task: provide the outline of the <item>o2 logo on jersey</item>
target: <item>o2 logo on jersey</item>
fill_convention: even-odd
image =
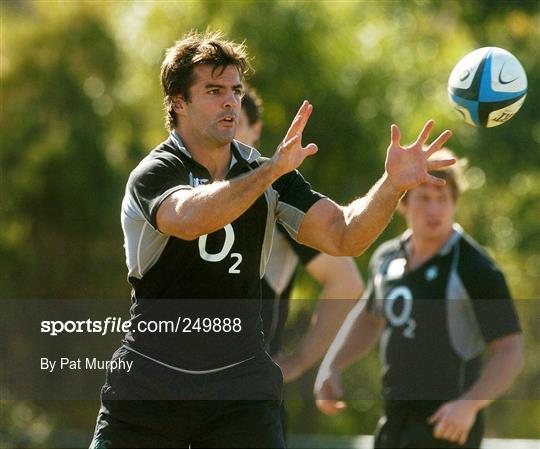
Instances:
[[[385,315],[392,325],[392,326],[397,327],[406,326],[402,333],[404,337],[413,339],[415,336],[416,321],[410,317],[413,305],[413,298],[412,293],[408,287],[400,286],[391,290],[388,294],[384,302],[384,307]],[[396,314],[394,311],[395,302],[399,299],[403,299],[403,307],[400,313]]]
[[[206,245],[208,234],[203,235],[199,237],[198,241],[199,253],[202,259],[209,262],[219,262],[225,259],[231,250],[235,240],[234,230],[231,224],[227,224],[224,228],[225,234],[225,241],[221,250],[217,253],[209,253],[206,249]],[[228,273],[233,274],[240,274],[238,267],[242,261],[242,255],[239,253],[231,253],[230,257],[236,260],[230,268],[229,267]]]

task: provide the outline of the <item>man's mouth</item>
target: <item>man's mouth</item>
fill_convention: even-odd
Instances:
[[[227,115],[220,119],[219,122],[224,123],[230,124],[234,124],[236,121],[236,116],[232,115]]]

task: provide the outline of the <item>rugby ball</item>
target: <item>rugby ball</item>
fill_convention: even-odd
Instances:
[[[523,104],[527,93],[527,79],[525,71],[516,57],[506,50],[495,47],[485,47],[473,51],[461,59],[451,72],[448,83],[448,92],[450,101],[466,122],[474,126],[487,128],[497,126],[508,121],[516,114]]]

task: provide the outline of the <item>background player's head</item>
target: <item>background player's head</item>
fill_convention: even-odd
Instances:
[[[239,124],[237,128],[236,136],[235,139],[250,146],[254,147],[258,145],[263,125],[262,117],[263,107],[262,102],[257,93],[252,87],[246,87],[244,90],[244,94],[242,101]]]
[[[217,123],[229,109],[234,122],[228,124],[226,128],[236,127],[242,93],[241,82],[250,69],[245,45],[224,40],[219,32],[201,34],[191,32],[166,51],[166,55],[161,67],[161,86],[164,98],[166,125],[170,131],[179,127],[181,119],[188,122],[214,121],[213,129],[200,129],[201,133],[223,133]]]
[[[436,186],[429,184],[423,184],[407,192],[400,203],[399,210],[404,217],[408,226],[416,237],[423,239],[444,241],[452,231],[452,226],[454,222],[455,210],[458,198],[463,188],[463,170],[466,165],[466,160],[459,160],[456,164],[446,169],[430,172],[435,176],[446,180],[446,186]],[[444,159],[457,157],[448,149],[444,148],[436,153],[436,159]]]

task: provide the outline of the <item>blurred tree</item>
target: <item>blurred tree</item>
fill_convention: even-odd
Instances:
[[[126,281],[117,274],[123,272],[122,261],[121,232],[118,225],[118,212],[122,194],[122,183],[110,163],[106,147],[111,115],[116,113],[111,93],[119,71],[119,59],[115,43],[102,20],[83,9],[72,15],[30,11],[26,19],[47,20],[48,27],[27,28],[22,20],[12,18],[2,56],[4,60],[2,78],[2,122],[1,153],[3,201],[0,246],[3,277],[0,282],[1,297],[17,298],[121,297],[128,292]]]

